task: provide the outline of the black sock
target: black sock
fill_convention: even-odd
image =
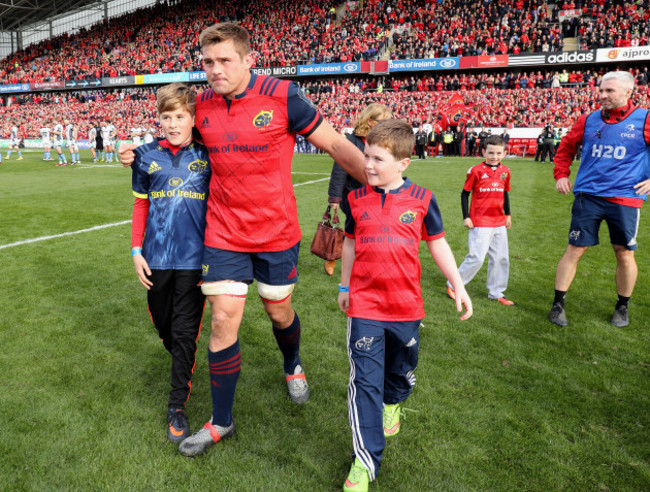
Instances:
[[[555,292],[554,304],[559,304],[564,308],[565,299],[566,295],[566,291],[561,291],[556,289]]]
[[[629,304],[630,297],[626,297],[622,296],[619,293],[618,297],[618,301],[616,305],[616,309],[617,309],[622,306],[628,307],[628,302]]]
[[[286,374],[294,375],[295,367],[301,363],[299,355],[300,347],[300,341],[301,327],[298,315],[294,312],[295,317],[291,325],[285,329],[280,329],[273,327],[273,332],[279,347],[284,357],[284,370]]]

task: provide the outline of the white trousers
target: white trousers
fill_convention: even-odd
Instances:
[[[507,288],[509,273],[509,256],[507,230],[505,226],[500,227],[475,227],[469,230],[468,239],[469,252],[459,268],[459,273],[464,284],[469,283],[482,267],[486,254],[488,258],[487,277],[486,285],[488,290],[488,297],[493,300],[504,296],[504,292]]]

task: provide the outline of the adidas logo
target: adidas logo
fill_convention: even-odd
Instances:
[[[287,277],[288,279],[295,278],[297,275],[296,267],[294,266],[292,270],[288,276]]]
[[[414,346],[417,342],[415,339],[416,338],[412,338],[406,345],[407,348],[410,347]]]
[[[204,128],[209,128],[210,126],[209,120],[207,116],[201,121],[201,127]]]
[[[367,211],[363,213],[359,220],[361,221],[370,220],[370,217]]]
[[[152,174],[155,172],[162,170],[162,168],[154,161],[152,161],[152,162],[148,169],[148,174]]]
[[[484,173],[481,178],[482,179],[488,179],[491,177],[486,173]]]

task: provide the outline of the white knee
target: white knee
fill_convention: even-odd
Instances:
[[[243,282],[229,281],[222,281],[218,282],[214,282],[202,283],[201,288],[203,294],[207,296],[222,295],[228,295],[242,297],[246,297],[248,290],[248,284]]]
[[[258,281],[257,285],[258,287],[258,292],[261,298],[266,301],[274,302],[281,301],[285,299],[291,295],[294,289],[295,284],[283,285],[279,286],[269,285]]]

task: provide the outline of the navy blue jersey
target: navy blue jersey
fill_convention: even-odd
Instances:
[[[159,139],[135,149],[135,160],[132,166],[132,186],[134,197],[150,200],[143,249],[143,255],[152,269],[201,269],[208,192],[211,172],[207,150],[201,145],[194,142],[180,149],[175,155],[165,145],[167,140]]]

